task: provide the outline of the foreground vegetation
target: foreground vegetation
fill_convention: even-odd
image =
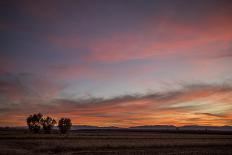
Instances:
[[[111,131],[72,131],[67,134],[61,134],[57,131],[55,131],[51,134],[34,134],[30,133],[26,130],[9,131],[5,130],[6,131],[0,131],[0,154],[7,155],[15,154],[18,155],[28,154],[26,155],[49,154],[75,155],[79,154],[84,155],[102,155],[106,154],[113,155],[153,155],[157,154],[162,155],[166,154],[171,155],[232,155],[232,135],[199,134],[164,133],[149,132]]]
[[[36,113],[38,114],[34,114],[27,117],[26,122],[28,126],[29,131],[32,133],[39,133],[41,129],[42,127],[45,134],[50,134],[52,130],[56,123],[57,123],[55,119],[49,116],[45,117],[40,113]],[[67,118],[61,118],[58,123],[58,127],[60,131],[60,133],[64,134],[68,132],[71,128],[72,124],[71,119]]]

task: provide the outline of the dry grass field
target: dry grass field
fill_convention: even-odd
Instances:
[[[201,134],[167,133],[163,133],[139,131],[100,131],[73,131],[68,134],[62,135],[57,133],[49,134],[31,134],[23,130],[17,131],[0,131],[0,154],[3,155],[46,155],[50,154],[69,155],[118,155],[166,155],[232,155],[232,135],[212,134]]]

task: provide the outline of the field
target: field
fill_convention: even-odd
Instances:
[[[49,134],[31,134],[24,130],[9,130],[5,131],[0,131],[0,155],[38,155],[40,154],[45,155],[49,154],[72,155],[122,155],[165,155],[163,154],[172,155],[232,155],[232,135],[214,134],[198,134],[176,133],[165,133],[138,131],[107,131],[102,130],[96,131],[73,131],[68,134],[62,135],[57,133]]]

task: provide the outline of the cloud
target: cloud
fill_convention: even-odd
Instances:
[[[64,47],[64,53],[71,52],[78,54],[87,52],[81,58],[87,61],[96,62],[117,62],[141,59],[151,59],[173,57],[183,57],[197,55],[214,56],[221,55],[228,47],[232,39],[231,23],[231,2],[226,1],[218,2],[215,1],[211,2],[176,2],[173,4],[160,1],[148,2],[153,7],[152,9],[146,5],[143,7],[148,7],[148,11],[141,7],[141,2],[132,3],[131,7],[125,9],[122,2],[115,3],[109,2],[101,7],[110,7],[113,9],[119,9],[118,6],[129,14],[132,13],[136,14],[146,12],[142,15],[138,15],[138,19],[143,22],[135,22],[133,17],[128,21],[136,25],[129,24],[124,26],[130,30],[124,31],[121,24],[128,23],[123,20],[118,20],[124,17],[113,19],[117,22],[118,28],[111,25],[109,29],[104,21],[111,20],[106,13],[92,3],[89,4],[81,1],[69,3],[64,8],[62,3],[56,3],[55,1],[43,2],[31,2],[26,0],[15,3],[9,2],[4,2],[16,13],[21,14],[26,17],[31,17],[40,25],[46,25],[42,32],[37,27],[33,28],[28,24],[24,31],[29,30],[34,32],[34,36],[43,36],[49,42],[59,47]],[[13,22],[14,27],[20,27],[20,22],[17,23]],[[191,4],[191,9],[186,10],[183,6],[188,8]],[[8,27],[1,23],[0,27]],[[88,26],[93,24],[94,30]],[[73,3],[79,9],[73,8]],[[112,17],[117,17],[117,13]],[[112,7],[117,4],[116,8]],[[76,49],[75,53],[72,49]],[[92,20],[97,21],[92,23]],[[83,30],[83,33],[78,32]],[[228,54],[222,54],[225,56]],[[57,31],[60,33],[55,33]]]
[[[48,22],[54,21],[61,17],[61,15],[58,10],[58,6],[56,2],[52,0],[50,0],[47,2],[46,3],[42,2],[32,2],[29,0],[22,0],[22,1],[15,3],[15,2],[12,4],[11,5],[16,7],[22,14],[25,14],[41,20],[46,20]]]
[[[77,53],[81,51],[80,49],[87,51],[82,57],[85,61],[92,62],[118,62],[142,59],[149,60],[153,60],[159,58],[181,57],[186,58],[196,58],[221,57],[221,56],[225,57],[230,56],[230,46],[232,39],[232,33],[231,29],[232,23],[230,19],[231,17],[231,12],[228,7],[224,8],[225,12],[220,6],[219,11],[216,15],[215,10],[209,10],[197,20],[194,22],[189,22],[187,18],[183,18],[179,15],[174,16],[162,15],[152,16],[148,16],[138,30],[125,32],[112,31],[111,33],[102,34],[97,37],[91,37],[87,39],[79,34],[54,35],[47,35],[46,39],[53,44],[67,48],[76,49]]]
[[[7,73],[0,76],[0,96],[4,98],[9,101],[14,101],[18,102],[33,98],[37,99],[38,98],[43,99],[47,99],[55,97],[58,94],[62,87],[58,85],[56,85],[52,82],[44,78],[41,78],[29,73],[25,73],[15,74]]]
[[[15,65],[7,58],[3,56],[1,56],[0,61],[0,76],[7,73],[8,72],[13,68],[14,68]]]
[[[66,37],[64,36],[49,35],[48,37],[47,35],[47,40],[52,43],[61,47],[66,48],[70,48],[77,49],[83,47],[83,45],[81,44],[83,44],[80,39],[81,38],[79,38],[75,36],[71,37],[71,36]]]
[[[78,99],[75,100],[56,98],[49,100],[28,100],[14,106],[5,106],[1,108],[2,114],[5,118],[12,117],[13,114],[21,117],[19,118],[25,117],[31,113],[40,112],[54,116],[55,118],[64,117],[69,117],[73,120],[74,124],[84,124],[105,126],[110,125],[122,126],[124,127],[136,125],[168,124],[181,125],[191,124],[208,125],[230,125],[230,119],[232,116],[232,107],[231,105],[232,89],[231,85],[226,85],[195,84],[191,85],[184,85],[180,88],[172,91],[146,94],[141,94],[121,96],[109,99],[100,98]],[[24,122],[18,119],[18,124],[24,124]],[[34,101],[34,104],[29,102]]]
[[[83,4],[79,1],[74,5],[49,2],[36,2],[24,1],[16,2],[10,1],[1,3],[1,7],[4,13],[8,14],[5,19],[1,21],[0,29],[15,46],[6,45],[8,49],[1,51],[0,66],[0,109],[2,117],[10,121],[0,121],[10,125],[16,124],[23,124],[26,116],[33,112],[40,112],[49,113],[56,117],[65,116],[70,117],[78,124],[86,124],[127,126],[139,124],[168,124],[173,123],[178,125],[195,123],[202,124],[215,124],[222,125],[227,124],[231,114],[231,85],[213,85],[205,84],[183,85],[178,89],[153,93],[123,96],[107,99],[102,98],[80,99],[61,98],[62,88],[58,83],[66,82],[79,86],[72,94],[88,87],[99,90],[102,94],[109,90],[117,94],[118,88],[139,91],[143,88],[153,88],[152,84],[158,84],[158,80],[176,79],[187,80],[200,79],[205,81],[222,80],[231,74],[231,43],[232,39],[231,2],[227,1],[219,2],[204,2],[198,1],[169,3],[158,1],[151,3],[133,2],[129,5],[124,5],[124,2],[110,3],[102,5],[96,5],[88,2]],[[26,71],[45,75],[47,77],[38,77],[33,74],[9,74],[15,72]],[[130,88],[126,85],[130,82],[134,84]],[[11,55],[11,59],[4,58]],[[98,89],[97,85],[103,86]]]
[[[198,115],[204,115],[212,117],[216,117],[223,118],[226,116],[224,115],[217,114],[207,113],[195,113]]]
[[[217,19],[207,21],[201,26],[188,24],[175,21],[171,19],[167,19],[163,21],[154,21],[155,25],[151,22],[148,27],[145,26],[142,31],[126,33],[117,33],[109,37],[101,38],[90,44],[88,48],[90,48],[92,52],[89,55],[89,59],[93,61],[123,61],[137,59],[149,59],[162,58],[176,56],[184,57],[197,56],[210,57],[211,55],[215,56],[219,56],[227,50],[228,50],[230,43],[232,40],[232,33],[230,29],[232,25],[230,21],[230,16],[228,16],[224,19],[220,19],[221,16],[217,17],[220,22],[217,21]],[[144,36],[144,33],[148,35]],[[156,24],[160,22],[160,24]]]
[[[135,80],[137,76],[138,78],[138,75],[143,75],[151,73],[157,70],[157,66],[156,66],[150,62],[137,62],[130,64],[129,63],[125,64],[121,63],[122,64],[116,64],[106,63],[108,64],[103,63],[99,63],[98,65],[90,63],[81,63],[67,64],[53,65],[49,67],[48,66],[48,71],[47,71],[49,76],[56,76],[56,79],[61,79],[65,80],[70,79],[68,80],[76,79],[74,80],[87,79],[99,81],[115,80],[131,78],[131,76],[133,76]]]

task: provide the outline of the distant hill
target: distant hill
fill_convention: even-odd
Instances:
[[[147,130],[145,129],[152,130],[176,130],[177,127],[172,125],[154,125],[152,126],[140,126],[130,127],[130,129],[144,129]]]
[[[193,125],[191,126],[183,126],[178,129],[183,130],[204,130],[219,131],[232,131],[232,126],[201,126]]]
[[[178,130],[183,131],[203,131],[207,130],[212,131],[232,131],[232,126],[200,126],[196,125],[186,126],[177,127],[173,125],[152,125],[146,126],[148,125],[142,126],[137,126],[126,128],[121,128],[112,126],[106,127],[93,126],[83,125],[74,125],[73,127],[72,125],[72,130],[90,130],[105,129],[116,130],[114,129],[123,130],[160,130],[158,131],[163,130],[174,131]]]
[[[73,125],[71,129],[72,130],[145,130],[164,131],[225,131],[232,132],[232,126],[206,126],[192,125],[177,127],[173,125],[153,125],[137,126],[126,128],[121,128],[113,126],[108,126],[104,127],[85,125]],[[27,126],[20,126],[16,127],[0,127],[0,130],[14,130],[27,129]],[[54,128],[54,129],[58,129],[56,125]]]
[[[172,125],[156,125],[152,126],[140,126],[130,127],[130,129],[135,129],[140,130],[138,129],[145,130],[178,130],[187,131],[185,130],[190,131],[190,130],[193,131],[203,131],[207,130],[212,131],[232,131],[232,126],[200,126],[196,125],[186,126],[177,127]]]
[[[73,125],[72,128],[72,130],[88,130],[103,129],[120,129],[120,128],[112,126],[106,127],[93,126],[85,125]]]

